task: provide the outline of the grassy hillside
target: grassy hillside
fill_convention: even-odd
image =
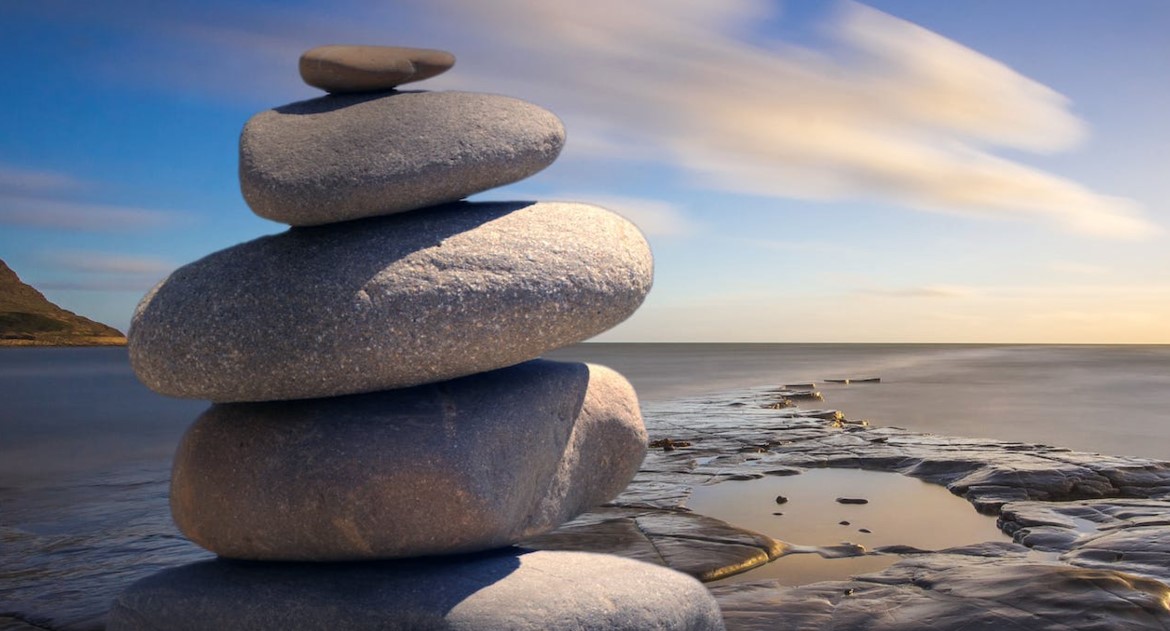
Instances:
[[[20,280],[19,276],[0,259],[0,346],[114,345],[125,344],[125,337],[118,330],[63,309],[47,300],[39,291]]]

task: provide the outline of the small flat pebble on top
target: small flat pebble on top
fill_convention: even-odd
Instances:
[[[304,53],[299,60],[299,71],[306,84],[333,93],[350,93],[388,90],[405,83],[420,81],[443,73],[455,64],[455,56],[448,52],[439,50],[381,46],[330,45],[314,48]]]

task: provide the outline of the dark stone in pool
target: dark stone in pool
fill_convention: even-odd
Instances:
[[[839,525],[846,526],[850,525],[850,522],[848,521],[843,520],[839,522]]]
[[[783,468],[779,469],[775,469],[764,471],[765,475],[780,476],[791,476],[798,475],[802,472],[798,469],[788,468]]]
[[[843,504],[848,504],[861,505],[869,503],[867,499],[861,498],[853,498],[841,497],[836,499],[837,502]]]
[[[784,496],[780,495],[778,495],[775,499],[776,504],[784,504],[788,502],[788,498]]]

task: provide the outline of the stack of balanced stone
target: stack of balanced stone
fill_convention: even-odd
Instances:
[[[623,218],[598,207],[575,203],[459,203],[468,195],[525,178],[553,163],[564,142],[564,128],[553,114],[521,100],[479,93],[398,91],[396,86],[445,72],[455,59],[442,51],[382,47],[332,46],[310,50],[301,59],[301,77],[331,94],[259,113],[247,122],[240,139],[240,179],[245,200],[255,213],[293,228],[220,251],[177,270],[145,296],[136,311],[129,336],[131,361],[140,380],[159,393],[214,402],[184,435],[173,466],[170,506],[183,534],[221,558],[161,572],[135,583],[115,600],[110,629],[165,628],[721,629],[719,610],[703,585],[672,570],[619,557],[575,552],[521,550],[511,544],[551,530],[621,491],[644,457],[646,438],[634,391],[621,375],[601,366],[533,359],[606,330],[633,314],[652,284],[652,256],[640,232]]]

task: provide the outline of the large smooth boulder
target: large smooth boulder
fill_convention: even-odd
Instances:
[[[455,64],[455,58],[451,53],[439,50],[383,46],[331,45],[313,48],[303,53],[299,60],[300,75],[307,84],[332,93],[350,93],[388,90],[402,84],[419,81],[436,76],[450,69]]]
[[[724,629],[720,612],[710,593],[695,579],[662,567],[618,557],[588,553],[511,550],[469,557],[352,564],[300,564],[248,563],[219,560],[197,563],[164,571],[133,584],[117,598],[109,615],[109,631],[236,629],[255,631],[298,629],[501,631],[640,631],[645,630],[714,631]]]
[[[402,212],[452,201],[528,177],[553,163],[564,143],[566,133],[560,120],[549,111],[518,99],[490,94],[455,92],[405,92],[330,96],[294,103],[259,113],[248,121],[241,134],[239,172],[243,197],[254,212],[263,217],[296,226],[316,225]]]
[[[407,387],[512,365],[599,334],[627,318],[641,304],[652,283],[652,253],[633,224],[606,210],[582,203],[459,203],[429,211],[314,228],[295,229],[235,246],[180,268],[147,294],[136,310],[128,337],[133,368],[145,385],[165,395],[225,402],[312,398]]]
[[[214,405],[186,433],[175,456],[170,501],[175,522],[190,540],[222,556],[239,559],[316,561],[395,558],[478,551],[506,545],[552,530],[572,517],[615,496],[629,483],[645,455],[646,438],[635,393],[624,377],[606,367],[539,360],[448,382],[379,393],[290,402]]]

